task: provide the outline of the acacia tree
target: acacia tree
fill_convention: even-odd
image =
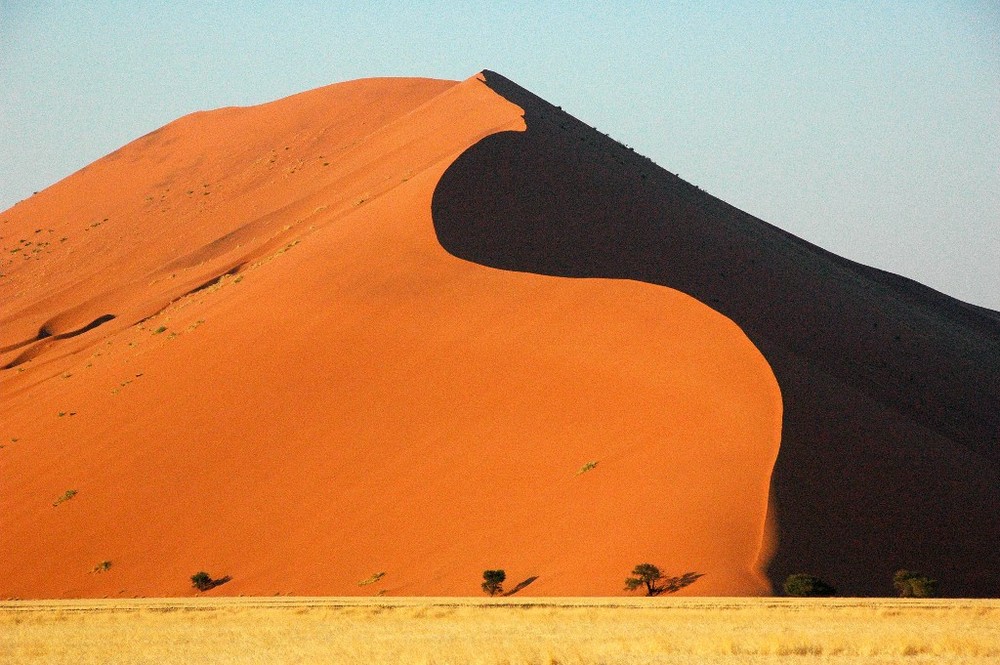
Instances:
[[[494,596],[503,593],[502,584],[506,578],[505,570],[499,569],[497,570],[486,570],[483,574],[484,581],[482,584],[483,591],[491,596]]]
[[[192,586],[198,590],[204,592],[226,583],[233,579],[228,575],[214,580],[209,574],[203,571],[200,571],[191,576]]]
[[[203,571],[200,571],[191,576],[192,586],[200,591],[206,591],[212,588],[214,581],[209,574]]]
[[[937,581],[922,573],[903,569],[896,572],[893,579],[893,585],[900,597],[907,598],[928,598],[937,596]]]
[[[654,596],[666,593],[674,593],[696,581],[704,574],[693,572],[688,572],[676,577],[669,577],[664,575],[657,566],[649,563],[643,563],[635,566],[630,577],[626,578],[625,583],[626,590],[633,591],[641,587],[645,587],[647,596]]]

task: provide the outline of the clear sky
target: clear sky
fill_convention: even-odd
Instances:
[[[462,80],[487,67],[499,72],[731,204],[840,255],[910,277],[964,300],[1000,310],[1000,3],[994,0],[861,2],[491,2],[213,2],[209,0],[53,2],[0,0],[0,211],[127,142],[191,111],[264,102],[330,83],[368,76],[421,76]]]

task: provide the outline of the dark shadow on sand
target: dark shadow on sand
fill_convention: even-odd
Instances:
[[[892,572],[901,567],[924,569],[938,578],[945,596],[994,596],[1000,584],[1000,443],[1000,314],[952,299],[913,281],[840,258],[716,199],[498,75],[485,72],[486,85],[525,111],[527,131],[489,135],[461,155],[444,174],[434,194],[431,212],[441,245],[455,256],[495,268],[557,276],[627,278],[672,287],[690,295],[735,321],[768,359],[782,390],[784,414],[781,448],[773,473],[771,495],[780,537],[768,573],[777,590],[786,575],[807,570],[829,580],[846,595],[890,594]]]

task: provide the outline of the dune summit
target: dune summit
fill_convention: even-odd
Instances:
[[[618,595],[632,566],[648,560],[673,573],[705,573],[681,594],[766,595],[791,571],[819,574],[847,593],[884,594],[893,569],[926,569],[949,595],[989,595],[997,589],[998,418],[1000,315],[943,296],[910,281],[837,258],[708,196],[497,74],[486,72],[462,82],[374,78],[333,85],[260,106],[191,114],[133,142],[0,215],[0,533],[0,596],[28,598],[191,595],[190,575],[199,570],[233,577],[210,594],[475,595],[484,569],[501,568],[530,595]]]

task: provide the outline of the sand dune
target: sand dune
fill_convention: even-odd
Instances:
[[[510,584],[537,577],[521,595],[619,595],[631,566],[649,560],[672,573],[705,572],[684,594],[766,595],[790,572],[816,573],[850,594],[888,594],[891,572],[904,566],[931,572],[948,595],[990,595],[1000,586],[998,556],[1000,318],[897,277],[836,257],[718,201],[501,77],[488,71],[462,82],[378,78],[338,84],[256,107],[196,113],[148,134],[0,215],[0,533],[0,598],[194,595],[188,577],[199,569],[233,578],[213,595],[474,595],[487,568],[505,568]]]
[[[233,578],[210,594],[477,594],[484,568],[506,568],[511,584],[538,576],[522,593],[537,595],[618,595],[632,565],[649,560],[676,574],[693,569],[706,574],[685,593],[768,594],[767,490],[781,435],[781,394],[767,361],[734,322],[694,298],[662,285],[612,278],[576,279],[495,269],[452,256],[437,238],[431,205],[442,175],[459,155],[494,132],[525,131],[524,111],[475,77],[461,83],[415,79],[364,80],[331,86],[258,107],[193,114],[143,137],[1,215],[0,420],[3,424],[0,595],[30,598],[193,594],[188,577],[199,569]],[[358,585],[378,571],[386,575],[374,585]]]

